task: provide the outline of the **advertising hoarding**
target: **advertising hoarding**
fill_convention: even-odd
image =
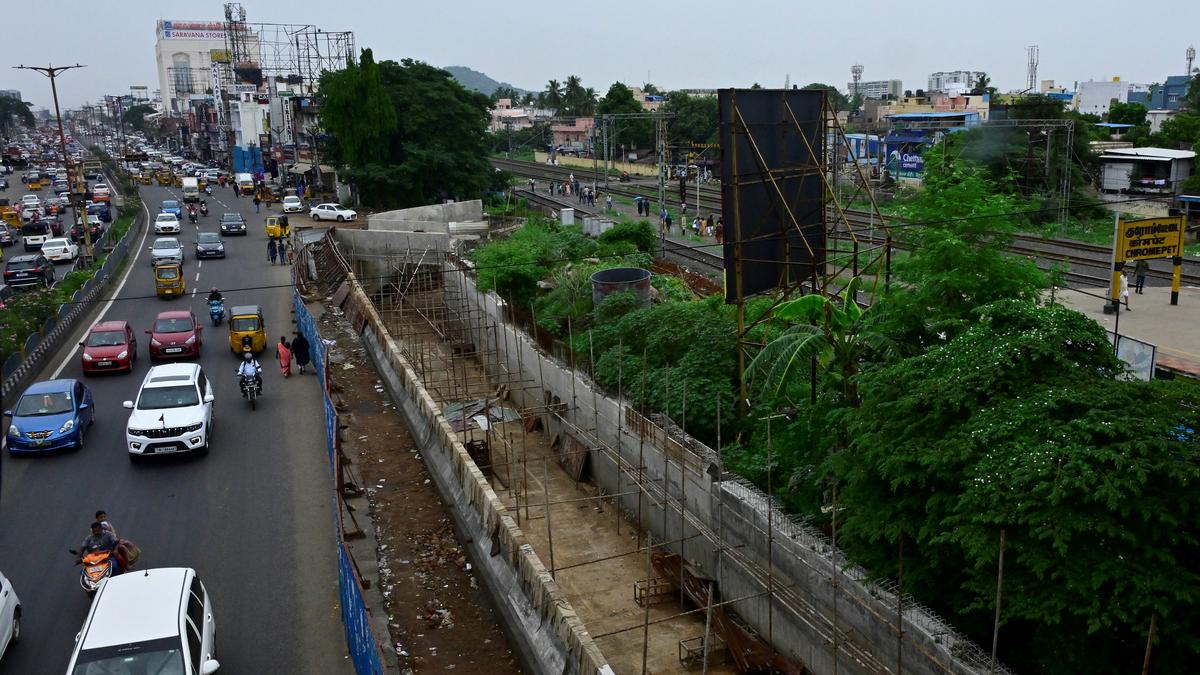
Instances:
[[[204,21],[161,20],[158,35],[159,39],[166,40],[225,40],[225,26],[224,22]]]

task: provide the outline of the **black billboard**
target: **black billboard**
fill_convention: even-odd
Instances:
[[[821,172],[824,168],[825,92],[818,90],[721,89],[718,94],[722,181],[722,213],[725,227],[724,260],[727,302],[803,282],[823,267],[825,259],[824,190]]]

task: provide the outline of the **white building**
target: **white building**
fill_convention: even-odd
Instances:
[[[926,92],[940,92],[952,95],[959,95],[970,92],[986,74],[981,71],[971,71],[960,70],[956,71],[942,71],[929,74]]]
[[[899,99],[903,97],[903,88],[902,81],[897,79],[890,80],[861,81],[856,84],[852,82],[848,83],[847,90],[850,97],[860,94],[865,99],[882,99],[886,98]]]
[[[1113,101],[1128,103],[1130,92],[1149,92],[1149,87],[1145,85],[1123,82],[1117,76],[1110,80],[1080,82],[1077,88],[1074,103],[1075,110],[1083,114],[1106,115]]]
[[[165,112],[176,114],[188,111],[191,98],[201,99],[206,97],[212,88],[212,68],[214,51],[219,59],[224,58],[226,50],[225,26],[223,22],[207,21],[158,20],[156,28],[155,56],[158,71],[159,85]]]

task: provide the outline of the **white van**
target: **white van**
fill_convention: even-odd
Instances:
[[[159,568],[134,571],[104,580],[97,591],[77,640],[66,675],[97,675],[111,673],[179,673],[210,675],[220,668],[215,656],[215,623],[210,599],[196,572],[189,568]]]
[[[198,179],[194,177],[186,177],[182,179],[182,194],[184,202],[198,202],[200,199],[200,193],[198,185]]]

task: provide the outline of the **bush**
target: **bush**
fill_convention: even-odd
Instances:
[[[602,245],[614,246],[619,242],[626,242],[631,243],[635,246],[637,251],[648,252],[655,248],[656,236],[653,226],[646,220],[638,221],[622,221],[598,237],[598,242]]]

